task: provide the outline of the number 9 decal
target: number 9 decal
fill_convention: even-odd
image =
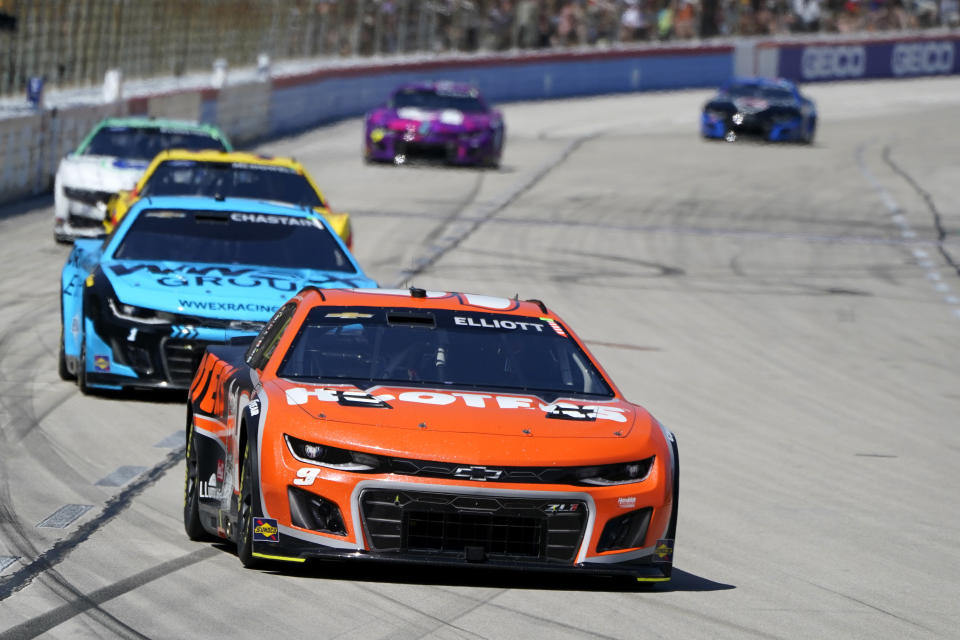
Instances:
[[[297,471],[297,477],[293,481],[294,485],[304,486],[308,486],[312,485],[320,473],[320,469],[316,468],[302,468]]]

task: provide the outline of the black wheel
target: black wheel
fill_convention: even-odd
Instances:
[[[816,120],[815,118],[810,121],[803,141],[807,145],[812,145],[814,141],[816,126]]]
[[[253,555],[252,533],[253,513],[253,467],[250,452],[249,441],[245,447],[242,468],[241,466],[237,523],[237,555],[245,568],[256,568],[261,564],[260,560]]]
[[[64,330],[62,324],[61,325],[58,359],[58,374],[61,379],[67,381],[72,381],[76,379],[75,375],[71,373],[67,365],[64,344]]]
[[[200,521],[199,510],[199,463],[195,445],[192,424],[188,426],[185,460],[186,466],[185,476],[183,520],[186,533],[191,540],[197,541],[205,538],[207,534]]]
[[[76,379],[78,388],[83,395],[89,395],[93,392],[87,384],[86,357],[86,347],[85,334],[81,334],[81,344],[79,357],[76,372]]]

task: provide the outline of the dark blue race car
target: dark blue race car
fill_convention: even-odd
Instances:
[[[812,144],[815,133],[817,121],[817,111],[814,102],[803,95],[794,83],[783,79],[741,78],[724,85],[704,106],[701,118],[701,136],[710,139],[723,139],[730,142],[744,136],[760,138],[771,142],[790,141]]]
[[[155,197],[138,200],[107,239],[78,239],[62,271],[61,326],[59,372],[62,379],[76,379],[81,390],[133,387],[187,388],[206,346],[257,333],[274,312],[307,284],[322,288],[378,286],[364,274],[347,248],[321,214],[309,209],[245,199],[182,197]]]

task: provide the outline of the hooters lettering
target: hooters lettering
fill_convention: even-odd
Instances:
[[[467,407],[480,409],[494,408],[485,401],[492,399],[496,404],[496,408],[505,410],[526,409],[538,409],[546,413],[551,413],[558,407],[582,413],[584,418],[589,417],[596,420],[605,420],[624,423],[628,420],[624,409],[616,406],[598,405],[579,405],[571,403],[561,403],[543,404],[533,397],[505,395],[494,395],[456,392],[450,393],[427,391],[408,391],[397,394],[396,400],[401,402],[443,406],[460,402]],[[311,388],[293,387],[285,391],[288,405],[305,405],[311,400],[334,403],[339,401],[338,390],[320,387]],[[380,394],[371,396],[363,392],[347,390],[339,390],[339,394],[348,395],[353,400],[361,398],[372,405],[376,401],[394,400],[394,396],[389,394]]]

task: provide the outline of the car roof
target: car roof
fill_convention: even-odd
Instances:
[[[789,89],[791,90],[796,89],[796,85],[792,82],[786,79],[782,78],[754,77],[736,77],[725,85],[725,87],[744,85],[750,85],[764,87]]]
[[[281,215],[301,218],[322,219],[322,215],[308,207],[301,207],[269,201],[241,198],[225,198],[219,199],[206,196],[147,196],[134,203],[130,213],[144,209],[169,209],[211,211],[222,211],[246,213],[258,213],[268,215]]]
[[[333,306],[407,308],[416,309],[441,309],[537,318],[555,316],[540,300],[524,300],[458,292],[424,290],[413,287],[406,289],[319,289],[308,287],[298,294],[302,301],[311,306]]]
[[[124,117],[108,117],[101,120],[90,130],[77,147],[77,152],[83,152],[89,145],[97,132],[106,127],[157,128],[188,132],[205,134],[220,141],[228,150],[232,149],[232,144],[226,135],[217,127],[210,124],[187,120],[176,119],[156,118],[148,116],[128,116]]]
[[[209,133],[223,137],[222,131],[214,125],[181,119],[158,118],[147,116],[127,116],[123,117],[106,117],[98,123],[97,128],[108,126],[122,126],[138,128],[156,127]]]
[[[478,98],[481,92],[473,85],[468,83],[448,81],[421,81],[401,84],[395,89],[394,93],[411,89],[427,90],[457,94],[470,95]]]
[[[153,161],[158,163],[170,160],[192,160],[202,162],[242,163],[246,164],[281,167],[297,170],[303,170],[302,164],[292,158],[279,156],[277,157],[239,151],[230,152],[215,150],[201,150],[197,151],[182,149],[169,149],[159,152]]]

